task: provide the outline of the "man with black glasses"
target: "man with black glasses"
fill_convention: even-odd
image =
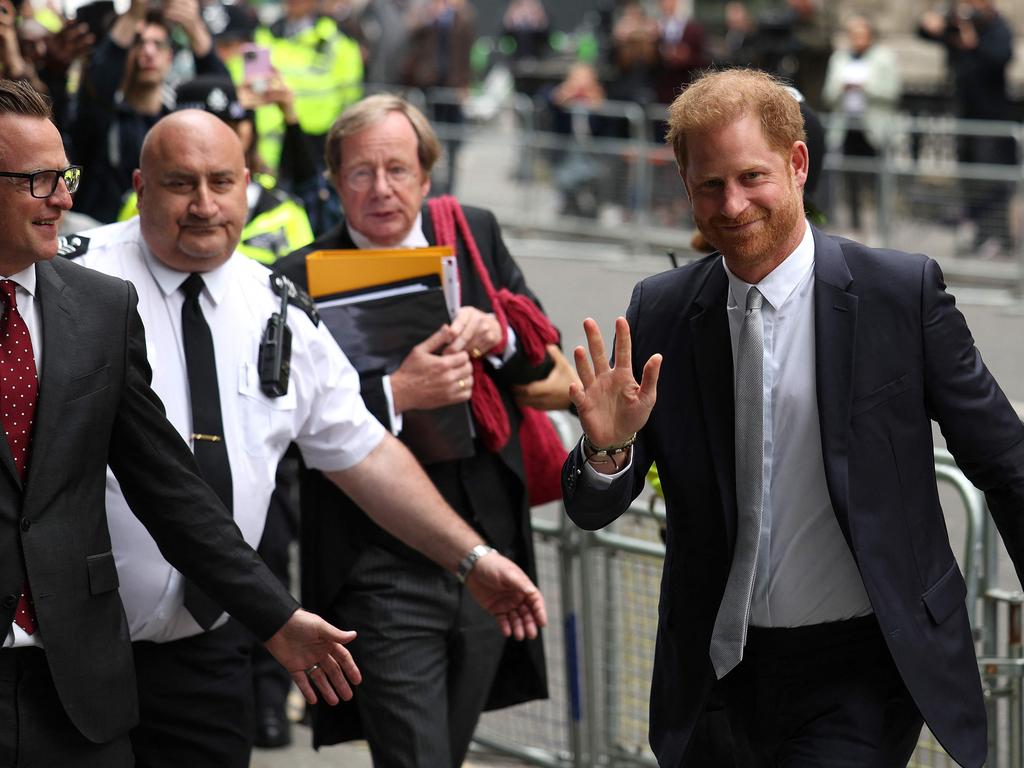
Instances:
[[[124,768],[135,765],[127,732],[139,720],[132,656],[103,500],[108,464],[136,512],[172,562],[262,639],[312,703],[315,686],[328,703],[351,697],[350,682],[359,683],[359,672],[344,645],[355,637],[302,610],[244,542],[229,514],[197,473],[195,462],[151,388],[145,341],[133,286],[57,258],[57,229],[80,179],[78,168],[69,166],[47,102],[24,82],[0,81],[0,374],[0,602],[0,623],[7,627],[0,650],[0,765]]]

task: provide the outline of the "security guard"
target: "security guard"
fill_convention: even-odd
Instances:
[[[181,110],[161,120],[148,134],[132,182],[139,196],[140,217],[81,233],[74,253],[84,265],[130,280],[137,289],[155,390],[166,407],[168,419],[193,446],[201,472],[233,511],[235,522],[250,545],[260,540],[280,458],[291,443],[297,444],[304,460],[350,494],[359,494],[367,514],[452,572],[482,540],[438,495],[412,455],[369,413],[360,397],[359,376],[315,313],[309,299],[236,250],[246,210],[246,174],[241,143],[227,124],[200,110]],[[112,476],[107,488],[108,521],[134,653],[140,703],[140,724],[131,735],[138,768],[241,768],[248,766],[252,735],[251,716],[250,637],[215,605],[213,612],[169,564],[130,511]],[[495,553],[475,563],[470,587],[510,631],[524,632],[523,611],[544,622],[543,600],[519,567]]]
[[[252,173],[247,193],[248,215],[238,248],[241,253],[265,265],[271,265],[280,257],[313,241],[313,234],[306,210],[297,200],[278,187],[275,179],[269,173]],[[217,116],[234,128],[240,137],[251,136],[251,113],[246,112],[239,103],[232,83],[224,77],[199,77],[178,87],[176,109],[201,109]],[[118,221],[126,221],[138,214],[136,194],[132,192],[127,198],[118,216]],[[247,130],[239,129],[243,121],[250,124]]]

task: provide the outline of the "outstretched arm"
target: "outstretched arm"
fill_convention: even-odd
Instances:
[[[360,463],[346,470],[324,473],[379,525],[411,547],[419,551],[450,572],[456,573],[460,562],[473,547],[484,543],[479,534],[448,505],[407,448],[391,435],[386,435],[381,443]],[[506,636],[536,637],[537,627],[547,624],[543,599],[536,587],[515,563],[495,551],[480,559],[470,573],[467,586],[477,601],[495,617]]]

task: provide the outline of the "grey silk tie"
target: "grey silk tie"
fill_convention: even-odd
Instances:
[[[763,328],[761,312],[763,297],[757,288],[751,286],[746,297],[746,311],[739,334],[736,369],[735,398],[735,457],[737,506],[738,512],[736,544],[726,588],[718,611],[710,646],[710,656],[718,679],[722,678],[741,661],[746,638],[763,511]]]

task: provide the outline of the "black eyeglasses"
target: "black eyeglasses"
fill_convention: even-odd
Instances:
[[[53,195],[56,191],[59,180],[63,179],[69,193],[74,194],[79,186],[82,170],[81,166],[73,165],[61,170],[43,170],[30,173],[0,172],[0,177],[29,179],[29,190],[31,195],[36,198],[44,199]]]

